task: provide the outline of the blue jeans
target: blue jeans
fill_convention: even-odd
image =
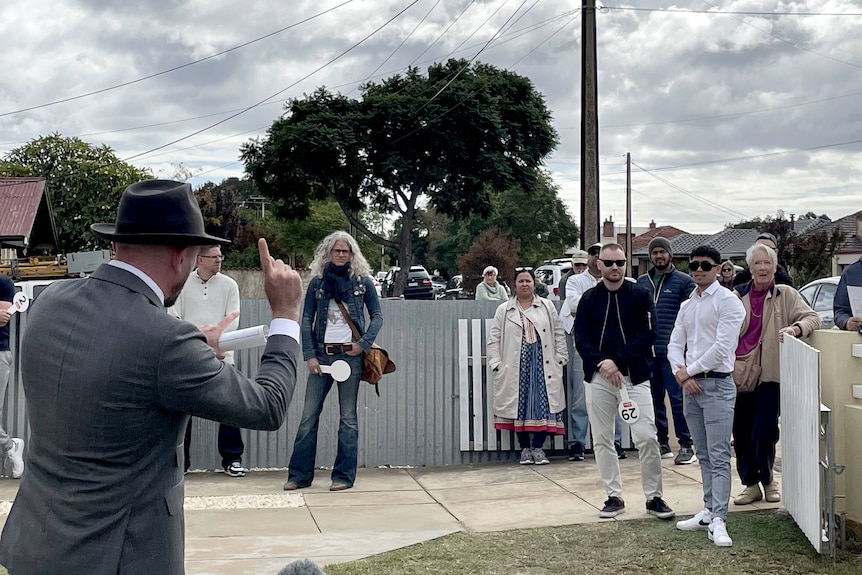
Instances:
[[[351,368],[351,375],[345,382],[337,382],[340,417],[337,446],[337,455],[331,476],[332,481],[353,486],[355,479],[357,465],[358,437],[357,399],[363,362],[363,355],[351,357],[346,354],[318,355],[317,359],[321,365],[330,365],[338,359],[347,361]],[[308,487],[313,482],[316,455],[319,418],[326,398],[334,382],[329,374],[309,374],[307,380],[304,407],[289,465],[288,479],[301,487]]]
[[[572,334],[566,334],[566,341],[568,350],[569,360],[566,368],[567,374],[568,396],[568,408],[570,421],[567,445],[570,447],[575,444],[586,445],[586,438],[588,423],[588,415],[582,361],[575,348]]]
[[[724,378],[697,378],[703,392],[696,395],[684,395],[684,409],[696,447],[696,453],[701,469],[704,497],[704,506],[712,511],[712,517],[726,518],[731,491],[730,441],[734,418],[734,407],[736,399],[736,386],[731,376]]]
[[[668,394],[670,401],[675,433],[681,447],[692,448],[692,437],[683,410],[683,391],[674,376],[667,357],[656,357],[654,363],[654,374],[650,384],[652,393],[658,440],[661,445],[669,445],[669,424],[664,396]]]

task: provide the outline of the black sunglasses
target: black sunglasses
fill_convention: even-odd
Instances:
[[[720,271],[725,272],[732,271],[732,268],[722,268],[722,270]]]
[[[599,261],[601,261],[605,267],[609,268],[614,265],[620,268],[624,267],[626,263],[626,259],[618,260],[603,259]]]
[[[696,272],[700,269],[707,272],[719,266],[719,264],[715,264],[707,261],[694,260],[689,262],[689,269]]]

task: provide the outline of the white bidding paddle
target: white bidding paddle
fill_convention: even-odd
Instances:
[[[29,306],[30,301],[26,294],[22,292],[17,292],[13,297],[12,304],[9,309],[10,315],[19,312],[23,312],[27,310]]]
[[[637,404],[630,399],[626,386],[624,384],[620,389],[621,400],[618,406],[618,413],[625,423],[632,424],[636,422],[639,418],[639,408]]]
[[[334,380],[338,382],[346,381],[351,376],[351,366],[344,360],[337,360],[330,365],[320,365],[321,372],[331,375]]]

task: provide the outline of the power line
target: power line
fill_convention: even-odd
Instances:
[[[440,40],[451,28],[456,23],[457,23],[475,1],[476,0],[471,0],[458,15],[443,31],[436,39],[408,64],[408,68],[414,66],[418,60]]]
[[[612,10],[620,11],[680,13],[703,14],[713,15],[717,14],[728,15],[772,16],[797,16],[801,17],[818,16],[862,16],[862,13],[843,13],[821,12],[786,12],[764,11],[723,11],[689,9],[677,8],[644,8],[602,5],[597,7],[597,9],[604,12]]]
[[[260,37],[208,56],[155,73],[115,85],[74,96],[9,112],[0,113],[0,117],[7,116],[52,106],[84,98],[103,93],[138,83],[188,67],[192,66],[240,49],[276,35],[326,14],[354,1],[355,0],[347,0],[338,5],[300,21]]]
[[[362,39],[335,57],[298,80],[264,99],[241,110],[211,125],[162,145],[140,153],[128,157],[121,160],[124,162],[146,155],[182,141],[211,129],[243,114],[263,104],[279,95],[327,67],[353,50],[387,26],[419,1],[415,0],[384,23]]]

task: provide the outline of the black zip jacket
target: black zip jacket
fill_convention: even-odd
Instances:
[[[652,376],[653,354],[652,346],[657,336],[653,323],[654,303],[649,291],[625,279],[618,290],[610,292],[601,281],[593,288],[585,292],[579,303],[574,328],[576,347],[583,361],[585,381],[590,381],[598,370],[597,364],[606,359],[612,359],[623,374],[629,376],[635,385],[650,380]],[[617,306],[611,305],[614,300]]]

